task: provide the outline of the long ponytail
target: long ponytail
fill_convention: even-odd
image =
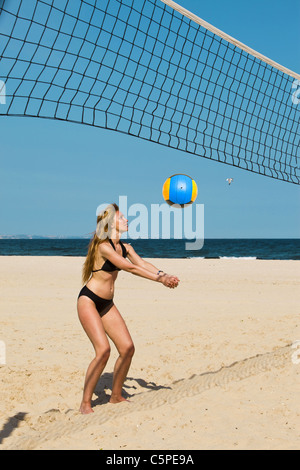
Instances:
[[[114,218],[115,214],[120,210],[117,204],[113,203],[108,206],[97,218],[97,227],[92,239],[89,244],[87,256],[83,266],[82,275],[82,280],[83,284],[87,283],[91,276],[94,265],[95,259],[97,253],[97,249],[101,243],[106,241],[110,238],[111,232],[114,222]]]

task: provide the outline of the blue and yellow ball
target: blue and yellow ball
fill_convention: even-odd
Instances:
[[[163,186],[162,193],[165,200],[169,205],[177,205],[182,208],[187,205],[192,204],[195,200],[197,196],[198,192],[197,184],[190,176],[182,174],[175,174],[166,180]]]

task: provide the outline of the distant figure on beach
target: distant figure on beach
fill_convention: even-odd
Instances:
[[[86,373],[82,400],[80,410],[81,414],[88,414],[93,412],[91,404],[92,396],[97,383],[107,363],[110,353],[110,346],[107,336],[114,342],[119,354],[114,369],[112,391],[109,403],[118,403],[126,400],[122,395],[122,388],[128,372],[134,352],[134,345],[124,320],[113,301],[114,293],[114,285],[118,275],[118,271],[123,270],[135,275],[154,281],[162,283],[165,287],[174,288],[178,286],[179,280],[176,276],[167,274],[160,270],[150,263],[144,260],[138,255],[130,244],[124,243],[120,240],[122,233],[128,231],[128,222],[116,204],[110,204],[97,218],[97,226],[96,231],[89,245],[88,253],[83,268],[82,278],[84,286],[79,294],[77,304],[79,319],[95,350],[95,357],[90,364]]]

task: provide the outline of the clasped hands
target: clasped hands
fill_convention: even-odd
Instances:
[[[164,273],[161,277],[160,280],[160,282],[167,287],[172,288],[174,288],[178,286],[178,283],[181,281],[175,276]]]

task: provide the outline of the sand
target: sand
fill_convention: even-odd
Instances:
[[[161,285],[121,271],[116,284],[115,303],[125,319],[135,343],[136,351],[123,391],[131,401],[115,405],[108,404],[111,389],[112,372],[117,353],[113,345],[109,362],[96,388],[93,402],[95,414],[84,416],[78,413],[86,368],[93,356],[93,349],[78,320],[75,302],[80,288],[81,270],[84,259],[79,257],[0,257],[0,300],[2,360],[5,364],[0,365],[0,449],[132,450],[267,449],[300,449],[299,360],[295,342],[300,340],[300,262],[226,259],[216,260],[194,259],[150,259],[159,268],[178,276],[181,281],[178,289],[170,290]]]

